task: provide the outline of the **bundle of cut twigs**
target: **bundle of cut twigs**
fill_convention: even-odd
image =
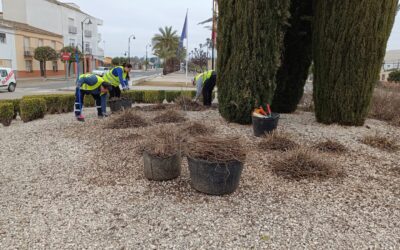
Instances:
[[[166,126],[159,128],[154,132],[149,135],[142,146],[141,150],[153,156],[162,158],[166,158],[172,156],[176,154],[180,151],[181,144],[178,136],[176,131],[173,127],[169,126]]]
[[[120,113],[107,124],[105,128],[110,129],[122,129],[133,128],[144,127],[148,126],[148,123],[145,118],[144,118],[138,113],[131,110],[125,110]]]
[[[227,163],[235,161],[244,162],[246,158],[246,154],[245,150],[242,146],[239,137],[232,138],[210,137],[202,136],[204,137],[198,137],[190,138],[185,145],[185,153],[189,158],[199,159],[211,162],[220,163]]]
[[[175,104],[179,106],[182,110],[187,111],[202,111],[206,109],[207,108],[203,106],[197,102],[186,96],[181,96],[177,98],[174,100]]]

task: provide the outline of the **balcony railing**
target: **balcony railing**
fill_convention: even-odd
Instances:
[[[34,55],[34,50],[33,48],[29,48],[25,47],[24,50],[24,57],[33,57]]]
[[[72,34],[77,34],[77,27],[73,26],[69,26],[68,30],[69,28],[69,33]]]
[[[90,38],[92,37],[92,31],[88,30],[85,30],[84,33],[85,37]]]

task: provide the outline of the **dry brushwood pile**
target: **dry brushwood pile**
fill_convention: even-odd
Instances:
[[[319,143],[314,146],[314,148],[322,152],[331,153],[344,153],[348,151],[348,150],[344,145],[337,141],[329,140],[329,139],[327,140]]]
[[[199,137],[190,138],[185,145],[185,154],[190,158],[203,160],[214,163],[227,163],[231,162],[236,161],[244,163],[246,159],[246,152],[241,143],[239,137],[226,138],[218,137],[207,137],[203,136]]]
[[[182,113],[175,110],[168,110],[160,114],[153,119],[153,122],[158,123],[178,123],[185,122],[186,120],[186,119]]]
[[[148,123],[145,118],[143,118],[140,114],[140,113],[130,110],[124,110],[111,119],[105,127],[107,129],[122,129],[133,128],[144,127],[148,126]]]
[[[331,162],[323,159],[321,155],[306,149],[299,149],[286,153],[287,155],[282,159],[276,160],[274,163],[273,170],[276,175],[282,177],[286,179],[298,180],[307,179],[317,179],[321,180],[329,178],[341,177],[343,173],[338,167]]]
[[[163,158],[167,158],[172,156],[180,152],[181,143],[176,131],[174,127],[170,126],[163,126],[165,127],[160,127],[156,129],[149,134],[142,147],[141,150],[155,157]]]
[[[360,141],[363,143],[372,147],[383,150],[391,152],[395,152],[399,150],[400,148],[400,147],[395,138],[390,138],[386,136],[382,136],[378,134],[373,135],[366,136]]]
[[[273,132],[273,133],[265,135],[262,140],[258,145],[259,149],[264,150],[288,151],[294,149],[299,146],[298,143],[294,142],[291,138],[290,140],[290,135],[282,132]]]
[[[159,104],[153,104],[155,105],[138,106],[134,107],[134,110],[143,111],[147,112],[158,111],[166,110],[173,105]]]
[[[179,106],[182,110],[187,111],[202,111],[207,109],[206,107],[202,105],[197,102],[186,96],[181,96],[177,98],[174,101],[177,106]]]
[[[215,130],[216,129],[210,126],[206,126],[204,123],[196,122],[190,122],[188,123],[183,125],[183,126],[181,129],[182,134],[186,136],[193,136],[208,135],[212,134]]]

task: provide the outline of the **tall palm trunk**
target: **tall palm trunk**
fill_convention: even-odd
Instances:
[[[282,64],[277,75],[277,88],[275,92],[272,108],[275,111],[281,113],[291,113],[295,111],[304,93],[304,88],[312,61],[312,27],[313,5],[313,0],[291,0],[291,8],[290,6],[291,17],[289,21],[290,26],[285,34],[284,43],[284,47],[282,55]]]
[[[313,52],[315,68],[314,87],[314,96],[317,121],[328,124],[335,123],[346,125],[363,125],[367,116],[374,87],[376,83],[385,53],[387,42],[392,29],[396,12],[398,0],[315,0],[315,16],[313,42]]]
[[[271,102],[275,88],[275,78],[280,62],[281,45],[283,40],[282,27],[287,21],[289,13],[289,6],[290,0],[219,0],[219,7],[218,32],[218,74],[219,110],[222,116],[229,121],[243,124],[247,124],[251,122],[251,115],[252,111],[255,106]]]

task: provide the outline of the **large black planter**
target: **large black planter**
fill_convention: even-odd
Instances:
[[[280,114],[274,113],[272,113],[271,117],[263,118],[252,116],[252,121],[254,134],[256,137],[260,137],[265,135],[266,133],[270,133],[277,129],[278,123],[279,122]]]
[[[192,187],[198,191],[204,193],[212,195],[223,195],[232,193],[238,188],[243,167],[243,163],[237,161],[233,161],[229,163],[214,163],[202,160],[192,158],[188,157],[188,162],[191,180]]]
[[[132,104],[133,104],[131,100],[129,99],[124,98],[122,99],[121,100],[121,104],[122,108],[126,110],[127,109],[128,109],[132,108]]]
[[[150,180],[159,181],[165,181],[174,179],[180,176],[181,172],[181,154],[179,153],[167,158],[162,158],[154,156],[146,152],[145,151],[143,155],[144,161],[144,169],[145,177]]]
[[[118,112],[122,110],[123,109],[122,106],[122,100],[110,100],[109,103],[110,110],[113,112]]]

